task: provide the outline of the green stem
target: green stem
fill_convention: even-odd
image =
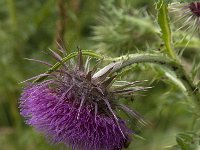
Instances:
[[[167,3],[163,0],[160,0],[157,4],[158,16],[158,23],[160,27],[162,35],[162,38],[164,42],[166,50],[166,54],[167,53],[169,57],[176,59],[177,56],[176,55],[172,46],[172,38],[170,26],[168,12],[168,7]]]
[[[168,13],[168,5],[165,0],[159,0],[157,4],[158,16],[158,23],[160,27],[162,35],[162,38],[164,42],[165,46],[166,53],[167,53],[169,57],[175,60],[175,63],[172,63],[172,61],[166,63],[168,67],[169,65],[175,72],[178,78],[181,80],[188,92],[188,95],[192,97],[198,104],[199,106],[200,102],[200,96],[198,88],[194,85],[192,80],[191,79],[187,74],[182,65],[173,48],[172,37],[171,33],[170,24]],[[160,62],[162,63],[164,61],[158,59],[156,62],[157,64],[158,60]],[[153,57],[151,61],[155,62],[154,61],[155,57],[154,59]],[[148,62],[149,57],[146,61]],[[166,61],[165,59],[164,64]]]
[[[55,64],[44,73],[49,74],[58,69],[62,64],[63,63],[64,63],[76,56],[77,56],[78,52],[74,52],[72,53],[71,53],[65,57],[63,58],[61,62],[58,62]],[[82,54],[85,55],[100,59],[102,59],[104,58],[100,55],[95,53],[91,50],[82,50]],[[38,82],[45,79],[47,76],[44,76],[40,77],[37,79],[33,81],[33,83]]]
[[[122,62],[121,66],[114,68],[113,71],[114,72],[121,70],[123,68],[136,63],[146,63],[144,62],[153,63],[161,64],[165,65],[170,64],[171,67],[171,65],[176,66],[177,63],[173,60],[166,56],[158,54],[150,54],[144,53],[146,54],[133,54],[122,56],[115,58],[106,58],[103,60],[112,61],[122,61]]]
[[[82,54],[85,55],[100,59],[104,59],[106,61],[117,61],[121,62],[117,64],[121,64],[113,68],[112,73],[117,72],[118,72],[124,68],[130,66],[134,64],[141,63],[153,63],[157,64],[162,65],[169,68],[176,73],[176,75],[182,82],[185,87],[189,97],[190,95],[198,105],[199,107],[200,105],[200,101],[199,90],[197,90],[198,88],[193,83],[190,77],[188,76],[183,67],[179,62],[166,56],[159,54],[132,54],[119,57],[115,58],[105,58],[101,55],[97,54],[90,50],[82,50]],[[63,58],[61,62],[58,62],[45,72],[46,74],[50,74],[51,73],[57,69],[62,65],[62,63],[66,62],[72,58],[76,56],[77,56],[78,52],[74,52]],[[44,76],[35,80],[34,82],[38,82],[45,79],[48,76]]]
[[[192,97],[196,103],[200,106],[200,100],[199,91],[198,91],[196,86],[193,83],[190,77],[188,76],[183,67],[181,64],[173,59],[169,58],[169,57],[158,54],[133,54],[126,56],[122,56],[117,58],[111,59],[113,58],[105,58],[105,60],[112,61],[121,61],[121,65],[118,66],[113,69],[112,72],[118,72],[122,69],[128,66],[138,63],[153,63],[166,66],[167,67],[174,71],[179,79],[181,80],[185,87],[187,91],[188,95]]]

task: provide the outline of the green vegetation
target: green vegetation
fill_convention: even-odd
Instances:
[[[198,150],[200,139],[200,122],[199,118],[200,96],[199,92],[200,84],[200,43],[199,36],[187,29],[189,25],[177,31],[180,24],[173,22],[174,15],[169,12],[170,1],[158,0],[160,1],[148,0],[110,0],[105,1],[93,0],[71,0],[67,1],[57,0],[36,0],[32,1],[22,0],[1,0],[0,3],[0,105],[0,150],[48,150],[65,149],[64,145],[52,145],[42,135],[24,123],[24,119],[20,115],[18,107],[19,98],[24,84],[19,84],[20,82],[37,74],[45,72],[48,68],[26,60],[23,58],[33,58],[48,61],[55,64],[49,55],[48,48],[57,49],[56,41],[63,40],[68,52],[75,52],[77,46],[85,50],[92,50],[96,53],[89,51],[83,51],[84,54],[94,57],[105,57],[103,64],[107,64],[114,60],[117,61],[124,61],[123,65],[128,67],[121,71],[121,78],[129,81],[142,80],[149,80],[143,84],[153,87],[146,92],[141,92],[133,96],[133,102],[129,99],[122,99],[122,101],[138,111],[150,124],[145,127],[141,127],[133,120],[128,121],[130,126],[135,130],[136,134],[128,149],[129,150]],[[76,53],[71,53],[70,57],[74,57]],[[60,3],[64,6],[62,9]]]

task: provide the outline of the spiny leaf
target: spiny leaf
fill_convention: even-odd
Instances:
[[[158,13],[157,20],[161,30],[162,36],[161,36],[165,44],[166,50],[167,53],[170,57],[175,58],[176,56],[172,47],[172,42],[171,31],[169,22],[168,11],[168,6],[164,0],[159,0],[158,4],[157,2],[157,7]]]

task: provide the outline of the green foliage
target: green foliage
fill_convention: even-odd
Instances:
[[[87,50],[83,50],[83,54],[100,59],[104,58],[103,65],[115,61],[122,61],[121,67],[115,69],[121,73],[119,79],[130,81],[141,80],[149,80],[141,84],[154,87],[146,92],[141,92],[131,98],[126,98],[120,100],[127,104],[142,114],[150,124],[148,127],[138,127],[138,123],[133,120],[128,120],[130,126],[134,128],[137,134],[128,149],[145,150],[197,150],[199,147],[199,110],[195,108],[200,106],[199,102],[200,74],[200,59],[199,38],[195,35],[191,38],[189,38],[190,33],[184,30],[175,31],[178,27],[173,22],[168,8],[172,1],[158,0],[155,4],[153,0],[115,0],[100,1],[94,0],[90,0],[80,1],[72,0],[66,2],[67,23],[66,28],[65,37],[68,50],[72,52],[63,59],[64,62],[76,56],[77,52],[73,52],[77,45],[84,49],[92,48],[100,53]],[[55,38],[57,14],[56,2],[52,0],[40,0],[30,1],[22,0],[18,1],[14,0],[0,0],[0,43],[1,47],[0,54],[0,136],[0,145],[2,150],[24,150],[29,149],[33,150],[60,149],[64,149],[63,145],[53,146],[46,141],[43,136],[24,124],[23,120],[20,116],[18,108],[18,101],[23,84],[17,84],[33,75],[50,71],[59,67],[60,63],[53,62],[46,53],[48,48],[55,48]],[[34,58],[44,60],[48,60],[54,64],[53,68],[47,68],[27,61],[22,58]],[[182,2],[191,2],[183,0]]]
[[[168,149],[172,150],[198,150],[199,148],[199,141],[200,143],[199,133],[193,132],[186,132],[184,133],[179,133],[176,137],[177,145],[173,146]]]
[[[169,23],[168,11],[168,7],[167,7],[168,5],[163,1],[165,0],[161,0],[157,3],[157,7],[156,5],[158,12],[158,23],[161,29],[162,37],[163,40],[165,44],[167,54],[171,57],[174,58],[175,56],[174,51],[172,47],[172,43],[170,42],[172,42],[171,31]]]
[[[126,3],[123,1],[119,1],[121,2],[119,6],[115,6],[114,1],[108,0],[110,1],[106,1],[103,5],[101,9],[101,15],[98,20],[99,24],[93,27],[94,31],[94,36],[91,38],[97,43],[94,49],[98,49],[105,52],[110,52],[115,51],[115,55],[116,54],[124,54],[128,52],[136,52],[136,48],[141,49],[147,49],[147,45],[151,42],[158,39],[157,36],[156,32],[158,31],[158,27],[155,24],[151,16],[149,16],[147,12],[143,7],[139,10],[134,8],[132,4],[132,1],[126,1]],[[109,53],[113,56],[114,53]]]

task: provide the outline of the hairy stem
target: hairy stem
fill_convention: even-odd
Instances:
[[[149,53],[141,54],[132,54],[119,57],[115,58],[109,58],[103,57],[103,56],[93,52],[94,51],[88,50],[82,50],[82,54],[85,55],[100,59],[104,59],[105,61],[114,62],[120,62],[115,64],[118,64],[112,69],[111,73],[118,72],[122,70],[124,68],[134,64],[141,63],[152,63],[165,66],[166,67],[175,72],[177,77],[183,84],[184,85],[187,92],[188,96],[192,97],[196,103],[200,106],[200,97],[199,90],[196,85],[192,82],[191,78],[187,74],[182,65],[180,62],[173,59],[167,56],[166,56],[159,54],[147,54]],[[53,72],[58,69],[61,65],[61,63],[62,63],[66,62],[72,58],[77,56],[78,52],[73,52],[75,53],[72,53],[62,59],[60,63],[59,61],[44,73],[49,74]],[[45,79],[47,77],[45,76],[37,79],[33,82],[38,82]]]
[[[197,104],[200,105],[200,97],[199,90],[195,84],[193,82],[190,77],[186,72],[184,69],[182,64],[174,50],[173,42],[172,37],[170,26],[170,23],[168,13],[168,6],[165,0],[159,0],[157,3],[158,16],[157,17],[158,23],[160,27],[162,35],[163,36],[161,36],[165,45],[165,50],[167,54],[170,58],[174,59],[174,61],[171,60],[167,58],[161,58],[162,59],[167,59],[165,60],[160,60],[160,58],[154,58],[156,57],[149,56],[153,58],[152,59],[148,58],[145,59],[143,58],[140,59],[144,59],[144,61],[157,63],[168,66],[169,67],[175,72],[177,76],[182,82],[187,90],[187,94],[194,99]]]
[[[157,64],[162,65],[169,68],[176,73],[177,76],[181,81],[184,85],[187,91],[189,97],[190,95],[199,106],[200,104],[200,99],[199,92],[198,88],[194,84],[189,76],[186,72],[181,64],[177,61],[166,56],[159,54],[130,54],[132,55],[123,56],[116,58],[108,58],[104,60],[113,61],[121,61],[121,65],[116,66],[112,71],[114,74],[114,72],[118,72],[122,69],[128,66],[138,63],[153,63]]]
[[[168,7],[167,3],[163,0],[160,0],[157,4],[158,15],[157,17],[158,23],[160,27],[162,35],[161,37],[162,37],[164,44],[166,48],[165,50],[169,57],[176,59],[177,56],[176,55],[173,48],[172,43],[172,38],[170,26],[168,12],[168,8],[166,7]]]

